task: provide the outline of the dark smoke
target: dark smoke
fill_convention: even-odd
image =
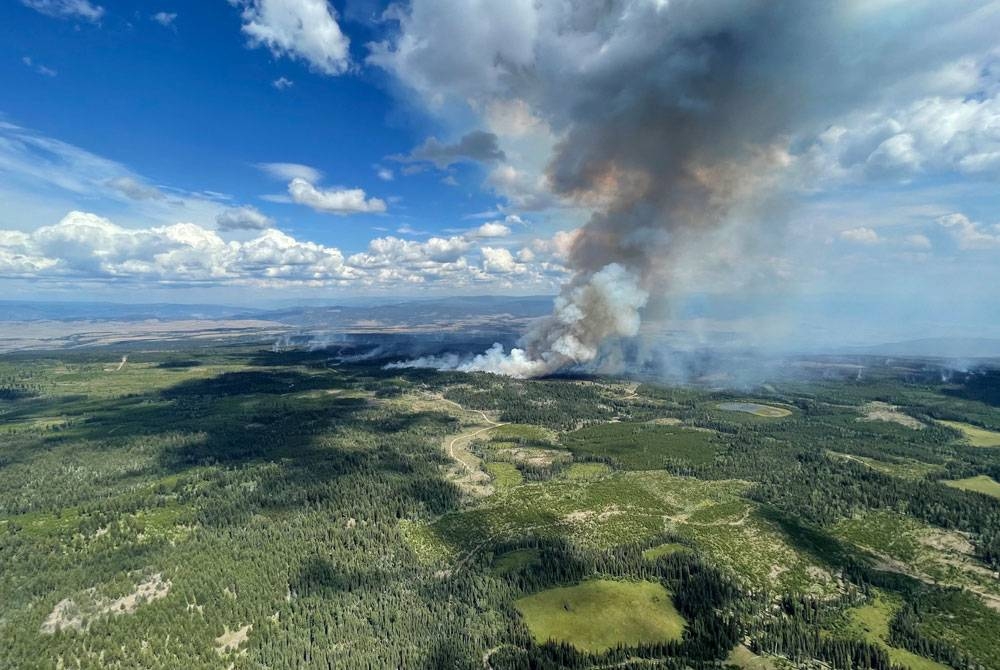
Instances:
[[[532,4],[535,35],[532,54],[497,54],[495,85],[480,90],[459,92],[482,100],[520,98],[561,137],[547,170],[550,189],[567,200],[593,207],[594,214],[577,236],[568,261],[574,276],[562,289],[552,316],[531,330],[511,353],[497,348],[449,367],[533,376],[597,359],[610,340],[637,335],[649,295],[670,296],[686,272],[699,266],[706,244],[732,245],[734,273],[753,262],[746,246],[761,238],[778,239],[791,193],[809,180],[809,144],[837,119],[887,104],[903,104],[948,86],[941,69],[968,57],[981,57],[995,45],[996,6],[987,2],[894,2],[887,0],[737,0],[710,2],[694,0],[629,0]],[[402,28],[415,30],[417,12],[450,3],[417,1]],[[443,89],[459,85],[436,71]]]

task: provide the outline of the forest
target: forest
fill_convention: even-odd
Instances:
[[[826,374],[739,390],[602,376],[565,376],[522,381],[488,374],[384,368],[384,361],[339,359],[324,351],[276,351],[248,345],[178,345],[6,354],[0,365],[0,668],[760,668],[1000,669],[1000,373],[988,369],[946,379],[928,363],[870,361],[865,375]]]

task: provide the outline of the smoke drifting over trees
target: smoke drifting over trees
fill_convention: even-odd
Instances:
[[[507,353],[494,349],[474,359],[444,366],[529,377],[597,359],[606,342],[638,334],[641,315],[651,295],[667,303],[682,271],[689,277],[707,243],[727,245],[733,274],[755,274],[752,241],[775,236],[783,224],[782,210],[799,188],[821,188],[828,174],[821,148],[833,126],[854,114],[875,114],[934,96],[964,94],[979,85],[989,59],[996,56],[994,33],[1000,11],[996,2],[951,3],[874,1],[645,1],[562,3],[516,3],[515,8],[479,6],[458,45],[422,38],[464,14],[453,1],[417,0],[400,18],[400,34],[394,41],[374,46],[370,59],[419,91],[434,91],[432,106],[451,96],[485,109],[494,100],[521,100],[558,138],[545,175],[552,194],[594,211],[576,237],[568,261],[573,274],[556,301],[554,313],[525,336],[520,348]]]

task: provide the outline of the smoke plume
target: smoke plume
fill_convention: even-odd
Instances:
[[[797,189],[818,187],[822,181],[813,151],[824,131],[845,118],[967,88],[979,62],[993,50],[1000,9],[997,2],[947,2],[872,0],[620,0],[585,2],[518,2],[501,17],[486,2],[467,33],[474,42],[436,46],[431,31],[447,26],[449,14],[465,15],[455,1],[417,0],[399,16],[401,34],[394,42],[376,45],[370,60],[434,99],[462,98],[483,109],[498,100],[522,100],[558,137],[546,174],[549,189],[563,200],[592,208],[593,214],[576,237],[567,264],[573,274],[556,300],[554,312],[525,335],[519,347],[506,353],[498,346],[472,359],[421,359],[407,363],[532,377],[596,360],[609,342],[636,335],[650,295],[659,303],[676,288],[679,270],[699,264],[707,239],[734,246],[728,253],[734,266],[751,262],[748,245],[780,230],[783,208]]]

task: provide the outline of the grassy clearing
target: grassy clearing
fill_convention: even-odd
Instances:
[[[669,593],[661,584],[653,582],[623,582],[607,580],[590,580],[574,586],[553,588],[517,600],[516,605],[535,640],[540,643],[550,640],[568,643],[579,649],[590,652],[602,652],[619,645],[631,646],[681,639],[686,622],[673,605]]]
[[[957,480],[946,480],[941,482],[956,489],[978,492],[996,498],[1000,499],[1000,484],[989,476],[983,475],[976,476]]]
[[[927,475],[943,471],[943,466],[926,463],[912,459],[898,458],[891,460],[880,460],[866,457],[844,454],[838,452],[828,451],[831,456],[862,463],[871,468],[880,472],[905,479],[924,479]]]
[[[501,462],[491,462],[485,464],[486,469],[492,478],[494,486],[498,490],[505,490],[520,485],[523,481],[523,476],[516,466],[511,463]]]
[[[890,634],[889,625],[899,608],[900,602],[878,591],[871,604],[849,610],[848,631],[855,636],[862,638],[868,642],[885,648],[893,664],[914,670],[948,670],[948,666],[917,655],[907,650],[891,646],[888,642]]]
[[[493,571],[497,574],[503,575],[515,572],[531,565],[538,563],[540,555],[539,549],[530,548],[510,551],[499,555],[494,558],[493,565]]]
[[[602,463],[572,463],[562,474],[566,479],[575,480],[584,480],[596,478],[603,476],[611,472],[610,467]]]
[[[645,550],[642,553],[643,558],[647,560],[653,561],[662,556],[666,556],[685,551],[691,551],[690,547],[677,543],[664,543]]]
[[[495,428],[487,433],[491,441],[512,442],[520,444],[553,444],[556,435],[551,431],[536,425],[526,424],[516,424],[512,423]]]
[[[727,402],[718,404],[716,408],[728,411],[742,412],[765,418],[780,418],[790,416],[792,411],[784,408],[756,403],[750,402]]]
[[[651,470],[660,469],[670,462],[681,462],[693,464],[705,464],[711,462],[719,448],[711,432],[674,426],[653,424],[609,423],[586,427],[561,436],[561,443],[577,456],[608,459],[623,470]]]
[[[734,666],[743,670],[776,670],[794,667],[788,660],[771,657],[765,657],[755,654],[746,647],[742,645],[737,645],[730,653],[725,662],[728,666]]]
[[[970,445],[976,447],[1000,447],[1000,432],[996,432],[984,429],[970,424],[954,421],[938,420],[939,423],[962,433],[964,440]]]

